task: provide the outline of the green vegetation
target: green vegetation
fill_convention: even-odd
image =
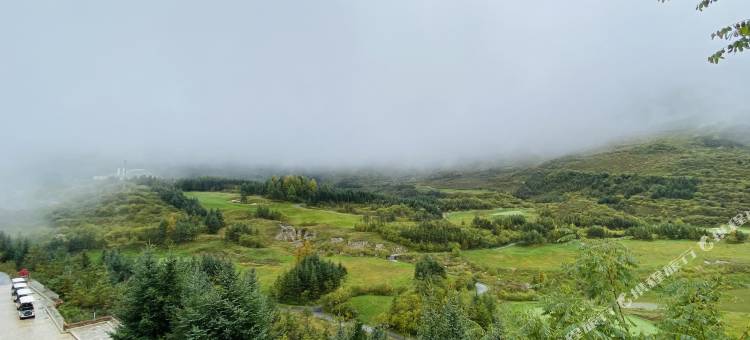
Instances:
[[[64,299],[59,308],[69,322],[104,314],[132,312],[119,337],[228,338],[250,335],[224,333],[236,321],[251,326],[243,315],[262,310],[273,318],[259,321],[264,332],[256,337],[300,339],[364,338],[358,321],[421,338],[521,338],[560,337],[608,307],[624,292],[690,249],[697,255],[681,272],[647,293],[638,301],[659,304],[659,309],[615,309],[593,335],[632,339],[640,334],[662,336],[668,333],[695,336],[703,331],[714,337],[737,337],[747,330],[739,323],[750,316],[748,285],[750,281],[750,249],[746,230],[730,234],[710,251],[702,251],[696,241],[738,213],[748,201],[750,153],[743,145],[718,138],[672,137],[589,155],[565,157],[533,167],[435,175],[399,181],[368,178],[273,177],[265,181],[206,177],[169,181],[143,178],[133,182],[109,183],[49,213],[54,232],[29,239],[0,234],[0,265],[8,273],[25,267]],[[138,291],[138,282],[160,285],[142,276],[147,266],[159,280],[174,283],[175,290]],[[148,314],[134,304],[153,310],[169,310],[168,319],[158,319],[139,330],[132,330]],[[213,321],[202,317],[230,309],[244,295],[249,309]],[[325,313],[349,322],[338,325],[302,312],[319,304]],[[714,276],[721,276],[725,294],[713,296],[708,292]],[[687,320],[702,319],[718,327],[694,330]],[[161,301],[137,301],[133,290]],[[305,306],[273,307],[271,301]],[[474,283],[488,288],[481,296]]]
[[[730,41],[730,43],[726,47],[719,50],[707,58],[710,63],[717,64],[723,59],[724,59],[726,54],[731,54],[740,53],[747,49],[750,49],[750,20],[744,20],[732,25],[724,27],[711,34],[711,39],[718,39]],[[719,0],[700,0],[695,9],[701,12]],[[662,2],[666,2],[668,0],[659,0]]]
[[[132,279],[128,281],[121,311],[117,314],[122,323],[112,336],[114,339],[173,338],[208,339],[222,338],[229,339],[272,339],[272,324],[276,318],[274,307],[261,292],[253,271],[240,276],[229,262],[216,267],[206,264],[207,260],[216,263],[221,261],[206,256],[199,261],[182,262],[170,257],[160,262],[148,250],[136,263]],[[213,267],[217,270],[205,270]]]
[[[271,211],[277,212],[281,214],[281,218],[286,222],[295,225],[322,225],[346,228],[353,228],[355,224],[361,220],[361,217],[353,214],[343,213],[327,210],[303,207],[298,204],[287,202],[277,202],[271,201],[257,197],[248,197],[250,204],[235,203],[231,201],[239,198],[236,194],[217,192],[190,192],[185,195],[198,199],[205,207],[224,211],[227,218],[247,218],[248,214],[254,217],[255,212],[261,207],[265,207]]]
[[[273,293],[276,298],[281,302],[289,304],[302,304],[319,299],[321,296],[338,288],[340,284],[347,272],[345,268],[340,264],[336,265],[329,261],[322,260],[316,255],[310,255],[303,258],[290,270],[279,277],[274,285]]]
[[[376,317],[388,312],[393,298],[390,296],[364,295],[353,297],[348,301],[353,309],[357,311],[357,318],[367,324],[377,324]]]
[[[438,262],[434,260],[431,256],[428,255],[423,257],[417,262],[415,267],[414,278],[418,280],[422,280],[445,279],[446,275],[445,269]]]

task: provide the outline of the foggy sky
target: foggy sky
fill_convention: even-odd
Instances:
[[[696,0],[675,0],[663,5],[654,0],[506,1],[445,0],[317,1],[179,1],[7,1],[0,5],[0,152],[0,177],[6,186],[12,173],[14,182],[33,181],[35,173],[56,174],[60,170],[48,165],[63,162],[83,168],[114,168],[126,159],[132,164],[193,164],[211,162],[290,166],[426,165],[524,155],[552,155],[598,145],[617,138],[687,124],[746,122],[750,114],[747,97],[750,55],[732,57],[717,66],[708,64],[704,59],[726,43],[709,39],[710,32],[750,15],[748,1],[722,1],[701,14],[694,10]]]

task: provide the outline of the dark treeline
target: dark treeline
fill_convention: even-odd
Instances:
[[[405,228],[399,231],[399,236],[407,241],[408,245],[425,250],[449,250],[454,244],[462,249],[483,248],[497,245],[494,241],[485,237],[480,233],[469,228],[464,228],[456,226],[445,220],[437,220],[420,222],[415,226]]]
[[[14,238],[6,234],[2,231],[0,231],[0,262],[11,261],[15,263],[16,267],[20,267],[23,263],[24,259],[29,252],[30,244],[29,240],[25,238]]]
[[[416,210],[422,211],[433,218],[439,218],[442,213],[442,205],[452,208],[460,208],[461,204],[457,202],[440,202],[437,196],[428,194],[422,194],[415,191],[407,196],[398,196],[354,189],[340,188],[327,184],[319,185],[317,179],[294,175],[279,177],[274,176],[263,182],[225,178],[205,177],[178,180],[175,186],[185,191],[217,191],[234,189],[239,190],[243,201],[247,196],[258,195],[277,200],[315,204],[333,203],[358,204],[367,204],[385,206],[404,204]],[[476,202],[464,203],[464,206],[476,206]]]
[[[252,182],[247,180],[218,177],[212,177],[205,176],[201,177],[180,179],[176,181],[175,185],[184,191],[220,191],[233,189],[243,184]]]
[[[203,208],[198,200],[194,198],[187,198],[179,186],[157,178],[151,177],[141,177],[134,180],[136,183],[149,186],[162,200],[178,209],[179,209],[192,216],[206,216],[209,212],[204,208]]]
[[[627,233],[635,239],[648,240],[652,240],[656,238],[676,240],[698,240],[703,236],[707,236],[710,234],[706,229],[683,223],[678,223],[668,222],[650,226],[644,226],[628,229]],[[740,239],[745,235],[738,231]]]
[[[627,198],[634,195],[648,195],[652,198],[691,199],[698,190],[699,180],[691,177],[644,176],[632,174],[623,174],[615,175],[604,172],[599,173],[565,170],[564,171],[538,172],[532,174],[516,192],[516,196],[525,199],[540,196],[549,196],[572,192],[583,192],[594,197],[603,198],[621,195]]]

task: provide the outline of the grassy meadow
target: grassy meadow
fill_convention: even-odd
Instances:
[[[204,207],[212,209],[221,209],[225,214],[228,219],[238,219],[247,218],[253,214],[258,206],[265,206],[273,210],[279,211],[283,214],[287,222],[295,226],[312,226],[316,225],[343,228],[353,228],[355,224],[361,221],[361,216],[328,210],[305,207],[303,205],[294,203],[272,201],[261,197],[255,196],[248,197],[248,203],[233,203],[240,198],[238,194],[221,192],[187,192],[186,196],[198,199]]]

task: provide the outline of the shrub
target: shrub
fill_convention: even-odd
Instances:
[[[525,245],[543,244],[547,241],[546,240],[542,234],[535,230],[531,230],[523,233],[521,241]]]
[[[242,235],[239,239],[239,245],[250,248],[262,248],[265,246],[264,245],[257,237],[249,235]]]
[[[230,226],[226,229],[224,235],[225,241],[232,242],[239,242],[241,236],[246,235],[257,234],[257,231],[252,229],[251,227],[246,224],[239,223]]]
[[[654,227],[654,232],[661,237],[676,240],[680,239],[695,240],[699,240],[703,235],[707,236],[709,233],[703,229],[691,225],[680,223],[664,223]]]
[[[592,238],[605,238],[609,236],[609,231],[606,229],[602,227],[598,226],[592,226],[587,229],[586,232],[587,237]]]
[[[274,210],[271,209],[265,206],[259,206],[255,212],[255,217],[258,218],[273,220],[282,220],[283,216],[281,212]]]
[[[350,305],[348,303],[350,299],[353,295],[351,290],[347,289],[339,289],[321,298],[321,303],[323,310],[329,313],[345,319],[352,319],[357,316],[356,310]]]
[[[726,240],[729,244],[730,243],[736,244],[743,243],[747,240],[748,237],[747,234],[739,230],[737,230],[727,235]]]
[[[208,232],[214,235],[217,231],[225,226],[224,217],[220,210],[216,209],[210,209],[207,213],[204,219],[204,223],[206,226]]]
[[[176,222],[174,231],[171,236],[173,241],[178,244],[186,242],[193,241],[198,234],[199,230],[199,226],[190,220],[186,219],[182,219]]]
[[[650,241],[654,239],[653,234],[652,228],[644,226],[640,227],[631,228],[627,230],[627,234],[632,236],[634,239]]]
[[[415,267],[415,271],[414,278],[418,280],[423,280],[442,279],[446,278],[445,268],[433,258],[428,255],[423,257],[416,263]]]

